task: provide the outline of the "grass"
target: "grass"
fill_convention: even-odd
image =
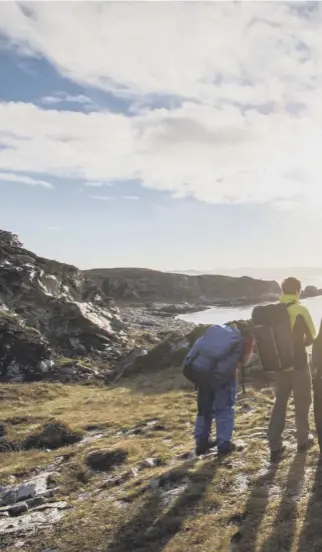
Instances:
[[[52,452],[36,451],[1,454],[0,484],[25,477],[37,467],[57,464],[55,477],[60,487],[59,498],[66,499],[73,507],[59,524],[26,538],[22,549],[27,552],[37,552],[55,547],[61,552],[140,552],[227,552],[233,550],[240,552],[316,552],[322,549],[321,509],[322,503],[322,472],[317,446],[306,454],[297,455],[295,439],[291,437],[294,451],[276,467],[270,468],[267,461],[268,453],[265,436],[273,395],[272,389],[258,378],[248,387],[246,397],[240,396],[237,404],[235,437],[245,440],[246,449],[222,461],[214,459],[188,460],[179,458],[194,447],[192,436],[195,411],[195,393],[178,372],[169,369],[155,374],[124,380],[121,387],[104,388],[39,384],[0,386],[1,420],[8,426],[10,438],[20,440],[50,419],[62,420],[76,430],[83,430],[90,426],[97,426],[106,435],[100,440],[67,447]],[[108,474],[91,472],[86,465],[87,453],[100,448],[122,448],[129,453],[125,465],[117,467],[112,475],[121,476],[140,465],[141,460],[148,457],[159,457],[163,465],[134,472],[121,486],[109,487]],[[156,419],[159,427],[147,426],[142,433],[127,436],[126,432],[141,422]],[[166,473],[175,486],[152,490],[151,483]],[[294,428],[294,408],[291,403],[288,411],[287,430],[291,436]],[[16,549],[8,539],[5,549],[12,552]]]

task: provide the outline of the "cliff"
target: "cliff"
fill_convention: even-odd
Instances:
[[[182,274],[166,273],[147,269],[129,268],[117,268],[113,269],[91,269],[85,273],[95,280],[103,292],[119,301],[130,302],[153,302],[176,303],[187,302],[196,304],[205,303],[219,303],[223,301],[230,301],[239,300],[247,302],[257,301],[261,299],[276,296],[280,293],[280,287],[276,282],[258,280],[248,277],[233,277],[218,275],[211,275],[191,276]]]
[[[107,369],[109,364],[128,352],[128,342],[118,310],[103,291],[99,291],[94,282],[76,267],[39,257],[35,254],[23,248],[17,236],[5,231],[0,231],[0,377],[10,381],[28,381],[53,377],[63,381],[74,380],[73,374],[83,372],[83,377],[91,371],[83,363],[81,367],[69,362],[65,372],[62,368],[62,358],[73,359],[88,358],[104,362]]]

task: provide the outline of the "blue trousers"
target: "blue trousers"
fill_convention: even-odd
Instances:
[[[236,380],[215,391],[208,388],[198,388],[198,413],[195,425],[195,439],[197,444],[202,440],[210,438],[213,418],[215,419],[217,436],[217,443],[219,447],[223,444],[231,442],[234,428],[234,408],[236,399],[238,384]]]

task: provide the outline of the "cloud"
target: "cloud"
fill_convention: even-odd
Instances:
[[[54,95],[41,98],[40,103],[47,105],[58,105],[62,103],[73,103],[80,104],[89,108],[95,105],[90,98],[84,95],[78,94],[80,95],[70,95],[63,92],[59,92]]]
[[[61,226],[48,226],[47,229],[51,231],[60,231],[65,230],[65,228]]]
[[[122,200],[123,199],[131,201],[134,201],[139,200],[139,197],[135,196],[122,196]]]
[[[220,109],[189,102],[174,110],[161,109],[145,112],[132,117],[108,112],[87,114],[78,112],[44,110],[31,104],[16,103],[0,104],[0,142],[3,147],[0,158],[0,170],[7,171],[13,167],[20,172],[34,171],[66,178],[79,178],[86,181],[114,183],[138,178],[146,188],[171,192],[176,197],[191,196],[211,203],[285,201],[291,198],[302,201],[302,197],[321,197],[320,182],[322,163],[319,144],[322,138],[322,115],[311,118],[276,113],[265,115],[253,109],[242,113],[237,107],[227,106]]]
[[[322,81],[322,36],[320,30],[322,5],[317,3],[309,10],[291,3],[262,2],[178,3],[49,3],[18,4],[0,2],[0,31],[20,54],[45,57],[64,75],[87,86],[95,86],[119,96],[126,96],[132,105],[144,106],[127,115],[122,113],[59,111],[55,109],[43,109],[32,104],[0,103],[0,170],[45,173],[56,177],[79,178],[92,187],[134,179],[151,189],[170,192],[176,198],[193,197],[199,200],[214,203],[264,202],[286,208],[307,202],[317,204],[322,202],[321,178],[322,160],[320,149],[322,134],[322,110],[320,96]],[[148,99],[166,97],[180,100],[152,109]],[[100,200],[111,196],[90,196]]]
[[[149,94],[167,94],[214,104],[225,101],[257,105],[275,102],[279,105],[285,100],[298,100],[302,93],[317,85],[316,72],[321,72],[321,38],[319,29],[322,7],[318,4],[309,12],[291,3],[275,2],[223,2],[219,3],[187,2],[136,3],[132,2],[82,3],[70,2],[63,5],[45,2],[27,3],[4,2],[0,7],[0,30],[20,52],[29,55],[42,55],[51,61],[62,74],[86,85],[95,86],[121,96],[138,97]]]
[[[40,186],[48,189],[52,189],[54,187],[50,182],[42,180],[39,180],[23,175],[11,173],[0,172],[0,179],[1,181],[10,182],[20,183],[29,185],[34,186]]]

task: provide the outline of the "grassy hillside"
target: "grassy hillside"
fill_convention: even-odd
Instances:
[[[25,552],[39,552],[53,548],[61,552],[162,552],[227,552],[233,550],[244,552],[316,552],[322,549],[321,509],[322,501],[322,477],[317,447],[306,454],[297,455],[294,434],[294,406],[290,406],[286,431],[290,449],[288,457],[277,466],[269,466],[265,433],[273,397],[273,391],[258,379],[248,386],[246,398],[240,394],[236,410],[236,438],[244,449],[221,461],[212,456],[197,460],[186,457],[193,447],[192,431],[195,413],[195,393],[176,371],[169,369],[156,374],[124,380],[121,387],[109,388],[40,384],[0,386],[1,420],[8,429],[8,437],[19,441],[50,419],[66,422],[74,430],[83,431],[87,438],[83,442],[54,451],[35,451],[1,453],[0,485],[25,479],[38,468],[55,465],[58,500],[67,500],[70,508],[58,524],[32,535],[21,537]],[[111,472],[91,471],[87,464],[88,453],[97,449],[124,450],[128,458]],[[1,536],[0,550],[17,551],[12,538]]]

